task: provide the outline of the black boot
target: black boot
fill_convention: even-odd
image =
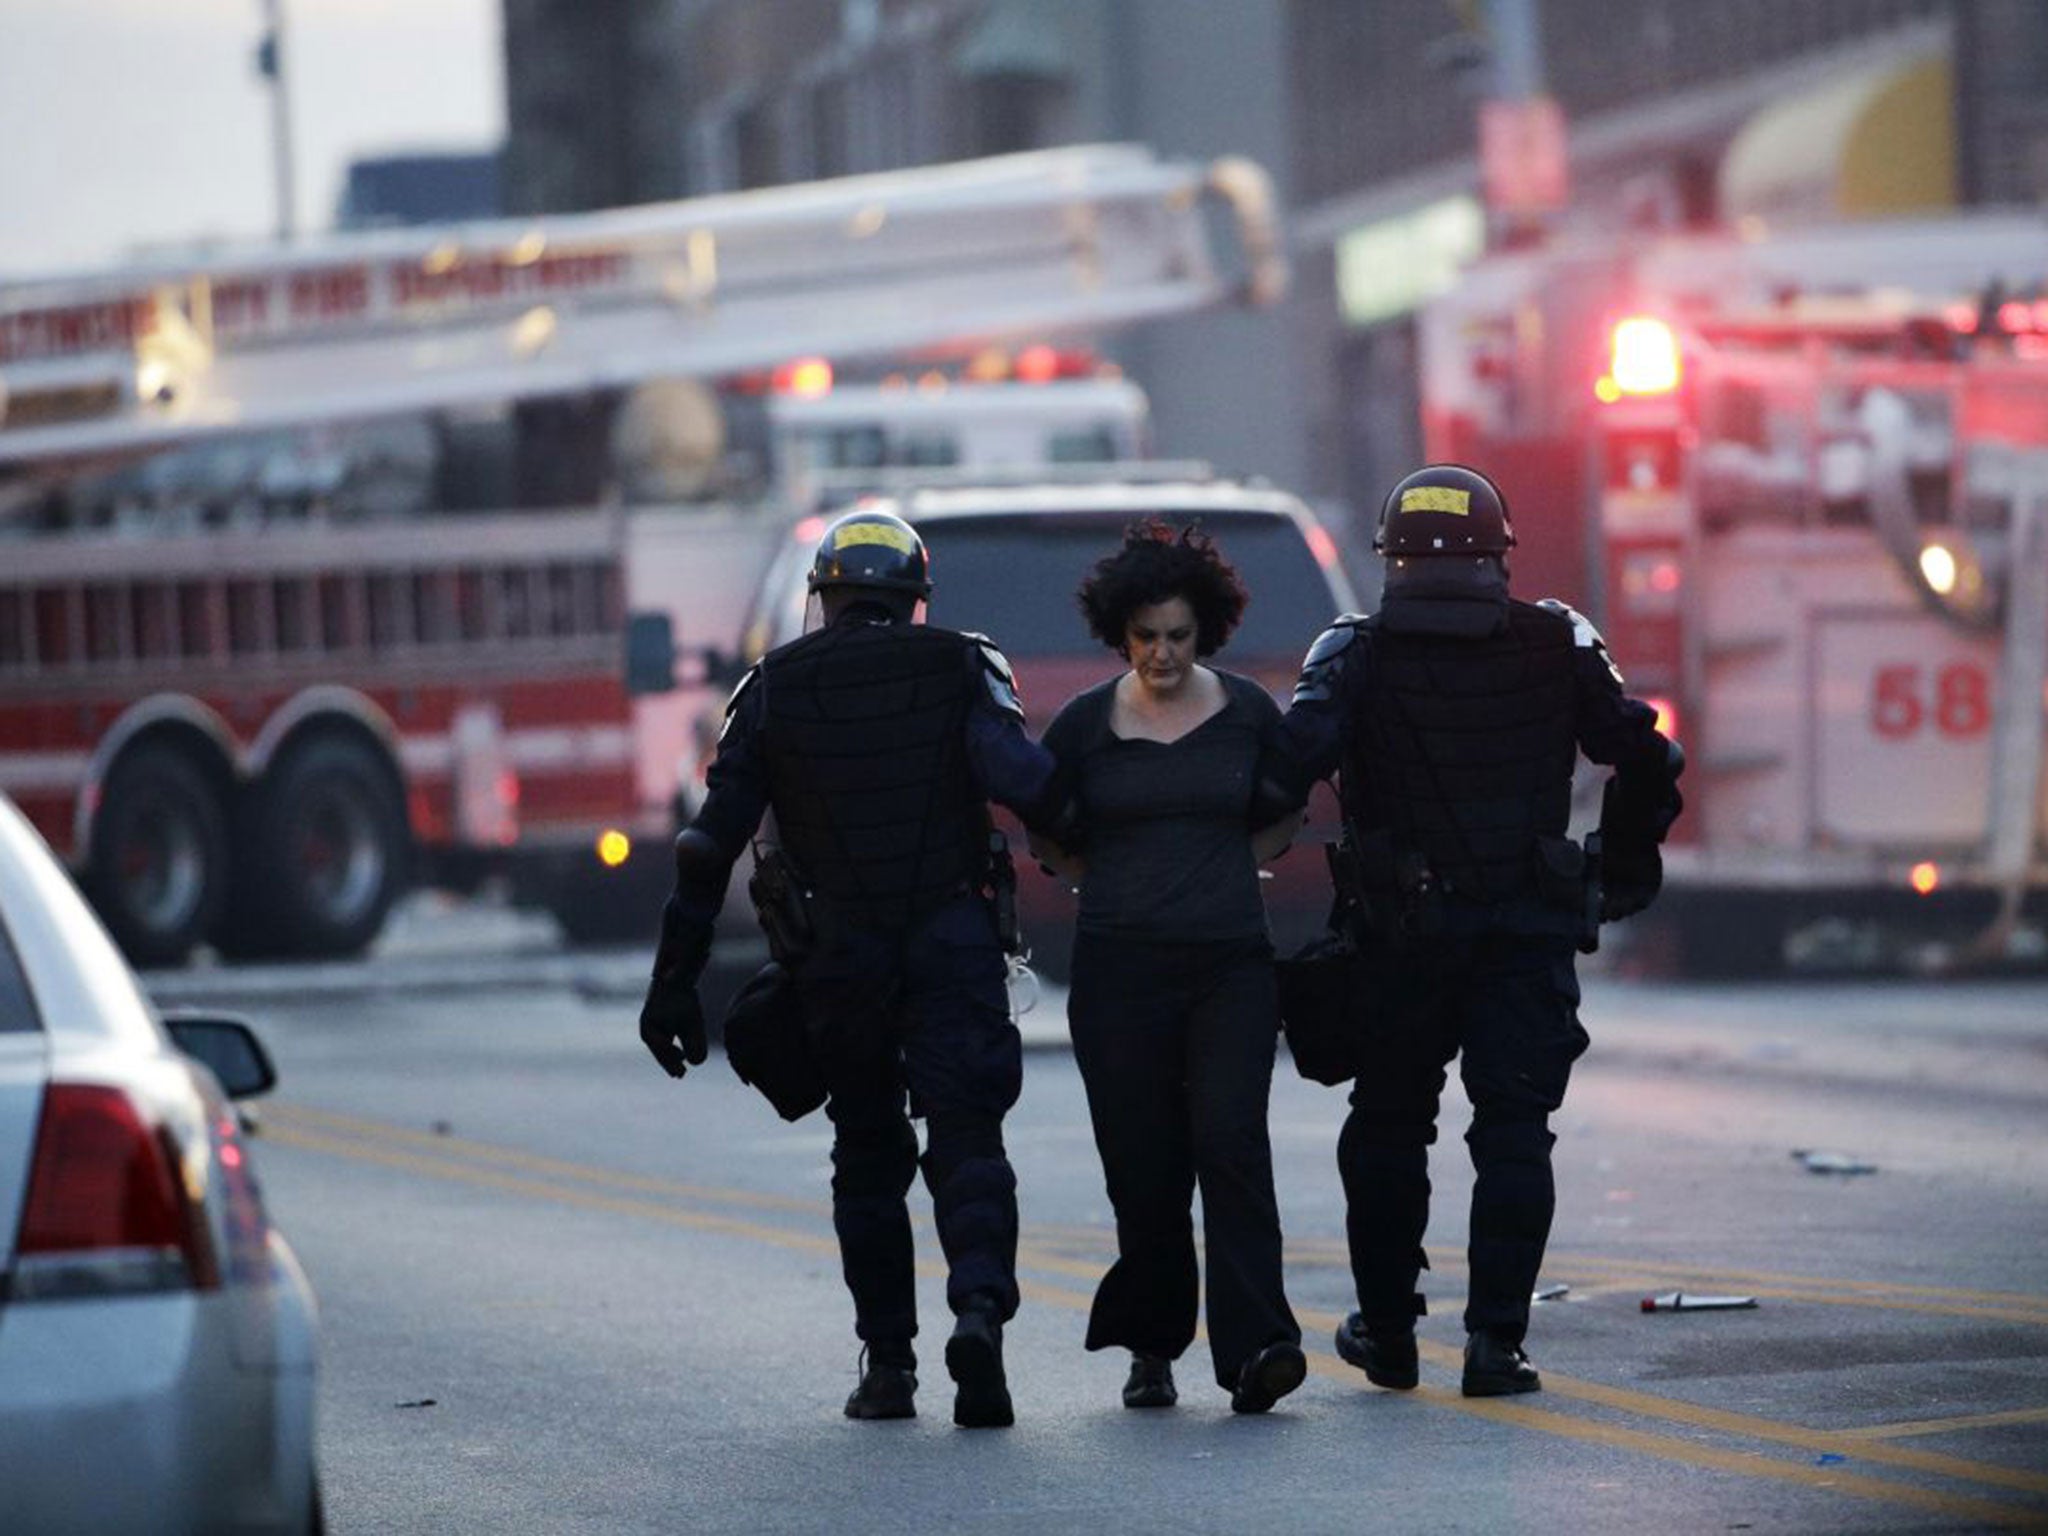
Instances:
[[[956,1385],[954,1423],[962,1428],[1007,1427],[1014,1423],[1014,1414],[1001,1356],[1001,1325],[989,1312],[973,1310],[960,1314],[954,1332],[946,1346],[946,1365]]]
[[[1461,1394],[1467,1397],[1488,1397],[1535,1392],[1541,1389],[1540,1376],[1521,1347],[1480,1331],[1467,1336]]]
[[[917,1386],[914,1354],[908,1341],[871,1344],[862,1351],[862,1372],[859,1384],[846,1401],[844,1411],[848,1418],[859,1420],[889,1420],[915,1417],[914,1396]]]
[[[1419,1383],[1418,1352],[1413,1329],[1372,1329],[1365,1324],[1362,1313],[1353,1312],[1336,1330],[1335,1347],[1341,1358],[1364,1371],[1370,1381],[1381,1387],[1393,1390],[1413,1390]]]
[[[1298,1344],[1284,1340],[1270,1344],[1247,1360],[1240,1372],[1238,1384],[1231,1397],[1231,1411],[1241,1414],[1261,1414],[1270,1410],[1278,1400],[1297,1388],[1306,1377],[1306,1358]]]
[[[1177,1390],[1173,1378],[1171,1362],[1164,1357],[1134,1351],[1129,1374],[1122,1391],[1123,1406],[1130,1409],[1166,1408],[1177,1404]]]

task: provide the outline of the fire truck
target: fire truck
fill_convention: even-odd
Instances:
[[[1664,929],[1699,970],[1764,970],[1787,959],[1787,940],[1821,925],[1936,938],[1920,955],[1952,961],[1999,956],[2048,899],[2043,676],[2048,640],[2048,231],[2037,219],[1990,217],[1832,230],[1776,241],[1674,240],[1633,249],[1528,253],[1485,264],[1422,317],[1425,434],[1431,456],[1469,461],[1497,474],[1517,511],[1517,589],[1565,597],[1594,616],[1634,691],[1652,699],[1688,752],[1687,807],[1668,850]]]
[[[1216,305],[1270,301],[1286,279],[1264,176],[1247,162],[1173,163],[1131,146],[1090,146],[586,215],[366,234],[212,260],[0,284],[0,783],[66,859],[125,949],[141,964],[176,964],[204,940],[226,954],[342,955],[367,946],[410,877],[461,887],[499,869],[575,929],[626,871],[656,862],[672,828],[673,766],[652,767],[638,737],[676,675],[671,614],[674,604],[632,569],[626,509],[363,517],[238,518],[42,530],[42,511],[72,478],[167,448],[247,441],[236,434],[790,369],[794,360],[932,363]],[[819,410],[789,412],[791,441]]]

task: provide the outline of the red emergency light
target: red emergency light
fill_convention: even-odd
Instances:
[[[1667,322],[1654,316],[1630,316],[1617,321],[1611,335],[1610,368],[1595,385],[1596,395],[1607,404],[1621,398],[1669,394],[1678,388],[1683,372],[1677,335]]]

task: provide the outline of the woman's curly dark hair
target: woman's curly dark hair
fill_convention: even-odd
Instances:
[[[1136,610],[1178,597],[1187,600],[1197,623],[1196,654],[1207,657],[1221,649],[1237,625],[1249,598],[1245,586],[1208,536],[1192,525],[1180,530],[1159,517],[1150,517],[1126,527],[1120,551],[1099,561],[1077,591],[1077,603],[1093,635],[1112,649],[1125,654],[1128,625]]]

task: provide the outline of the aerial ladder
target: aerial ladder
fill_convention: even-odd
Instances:
[[[1267,177],[1249,161],[1167,162],[1141,146],[1096,144],[599,212],[345,234],[317,241],[0,284],[0,471],[171,446],[211,434],[295,426],[507,400],[567,396],[664,377],[719,378],[812,354],[840,360],[955,354],[1022,338],[1084,333],[1219,305],[1272,301],[1287,279]]]

